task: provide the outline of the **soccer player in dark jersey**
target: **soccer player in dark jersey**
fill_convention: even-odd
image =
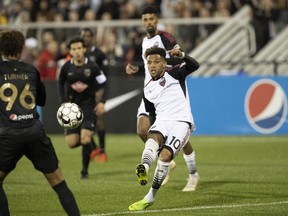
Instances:
[[[147,60],[148,69],[151,77],[144,87],[144,94],[143,98],[145,105],[147,111],[156,116],[156,120],[150,128],[148,132],[148,137],[142,154],[141,163],[137,165],[136,172],[139,182],[143,185],[147,184],[148,172],[152,164],[156,159],[157,151],[159,154],[152,184],[150,189],[146,196],[141,200],[127,207],[131,211],[144,210],[153,204],[156,194],[160,188],[163,181],[167,174],[171,160],[178,155],[179,151],[187,145],[191,132],[195,130],[195,126],[189,101],[187,99],[187,91],[185,77],[199,68],[199,63],[191,57],[186,55],[179,49],[173,49],[168,52],[175,58],[183,59],[184,63],[168,72],[166,68],[166,50],[157,46],[154,46],[147,49],[145,53]]]
[[[100,68],[107,78],[108,76],[107,72],[108,60],[106,54],[96,47],[95,44],[94,32],[89,28],[85,28],[81,30],[81,36],[84,40],[86,47],[86,55],[90,61],[95,62]],[[92,150],[91,156],[91,160],[94,160],[97,155],[98,157],[96,161],[101,163],[102,162],[106,162],[108,158],[107,159],[107,154],[105,150],[105,144],[106,146],[105,137],[106,133],[105,129],[104,118],[104,113],[101,115],[97,115],[96,130],[99,140],[100,148],[94,147],[96,148]],[[96,86],[97,90],[97,100],[98,106],[103,106],[103,109],[107,98],[107,88],[108,86],[106,81],[106,87],[103,93],[100,89],[101,86],[98,85]]]
[[[3,60],[0,64],[0,216],[10,216],[8,202],[2,185],[5,178],[16,166],[17,162],[25,155],[33,164],[36,170],[42,172],[51,186],[57,194],[63,208],[69,216],[80,216],[78,207],[74,197],[67,185],[58,166],[58,160],[50,139],[45,132],[36,109],[37,105],[44,106],[46,101],[46,93],[44,84],[41,82],[39,72],[31,65],[19,61],[22,50],[25,44],[25,37],[21,32],[13,30],[7,30],[1,35],[0,42],[0,49],[2,53]]]
[[[179,60],[172,58],[171,57],[167,50],[177,49],[181,48],[172,35],[167,32],[158,30],[157,28],[158,20],[158,12],[157,8],[152,6],[148,6],[143,9],[142,14],[142,24],[146,30],[147,36],[143,39],[142,46],[142,56],[144,64],[142,67],[136,66],[129,63],[126,67],[126,74],[134,74],[140,70],[144,70],[145,72],[144,87],[151,78],[148,70],[147,61],[144,55],[146,50],[151,47],[156,45],[166,50],[167,63],[171,65],[175,65],[181,63]],[[188,144],[183,148],[183,156],[188,168],[189,172],[189,179],[188,177],[187,185],[183,188],[183,192],[193,191],[195,190],[199,180],[199,176],[196,169],[195,157],[195,153],[190,142],[188,140]],[[138,109],[137,118],[137,132],[140,137],[144,143],[147,141],[147,135],[148,130],[153,122],[153,118],[145,109],[143,99]],[[176,166],[174,161],[171,161],[170,170],[172,170]],[[169,178],[169,172],[162,184],[166,184]],[[189,97],[186,98],[189,100]]]
[[[61,103],[68,102],[72,102],[78,104],[83,111],[84,119],[80,127],[73,129],[67,129],[65,132],[65,138],[68,145],[71,149],[82,145],[82,162],[81,179],[88,178],[88,168],[90,160],[90,155],[93,147],[92,140],[93,134],[95,129],[96,115],[101,115],[104,111],[104,107],[96,103],[96,85],[99,85],[99,89],[103,90],[105,86],[106,78],[96,63],[92,62],[85,56],[86,48],[84,41],[80,36],[76,36],[69,41],[68,46],[69,52],[71,56],[71,60],[65,63],[61,69],[58,82],[58,89]]]

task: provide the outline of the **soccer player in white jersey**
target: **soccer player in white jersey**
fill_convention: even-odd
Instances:
[[[142,46],[142,56],[144,64],[142,67],[137,66],[129,64],[126,67],[126,74],[133,74],[141,70],[145,70],[144,86],[148,83],[151,78],[151,76],[148,70],[147,61],[144,56],[146,49],[153,46],[157,46],[165,49],[166,53],[166,57],[169,64],[180,64],[179,60],[173,58],[169,60],[170,56],[167,50],[180,49],[180,47],[172,35],[167,32],[157,30],[158,18],[158,12],[156,8],[152,6],[148,6],[142,10],[142,21],[143,25],[146,30],[147,36],[143,39]],[[199,180],[199,176],[196,169],[195,157],[195,153],[189,140],[187,145],[183,148],[183,156],[188,168],[189,172],[189,177],[186,185],[183,190],[185,192],[193,191],[195,190]],[[153,122],[150,115],[145,109],[143,99],[138,109],[137,118],[137,133],[143,141],[145,143],[147,140],[147,133],[149,128]],[[173,160],[170,165],[169,171],[175,168],[176,164]],[[169,178],[169,172],[165,179],[162,183],[162,186],[166,184]],[[193,164],[193,169],[189,171],[190,164]],[[189,101],[189,97],[187,97],[188,103]]]
[[[174,68],[167,73],[166,64],[166,51],[158,46],[154,46],[147,49],[145,53],[147,61],[148,70],[151,76],[150,80],[144,85],[144,94],[143,98],[146,110],[152,115],[156,115],[156,120],[149,129],[142,156],[141,163],[137,165],[136,172],[138,179],[142,185],[147,185],[148,173],[151,166],[152,162],[156,160],[157,151],[159,155],[157,162],[157,166],[155,170],[152,185],[146,196],[141,200],[129,206],[129,211],[143,210],[152,205],[154,201],[156,194],[160,188],[162,183],[168,172],[169,166],[171,161],[188,142],[191,133],[195,128],[194,122],[189,102],[186,98],[187,92],[185,80],[186,76],[199,68],[199,63],[191,57],[186,55],[179,49],[173,49],[169,52],[173,57],[182,59],[184,61],[181,65],[173,67]],[[194,169],[192,163],[190,168]]]

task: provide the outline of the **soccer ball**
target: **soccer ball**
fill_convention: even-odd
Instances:
[[[84,117],[83,112],[79,106],[77,104],[68,102],[67,103],[63,103],[59,108],[57,112],[57,119],[59,124],[66,129],[72,129],[76,128],[80,126],[82,122]]]

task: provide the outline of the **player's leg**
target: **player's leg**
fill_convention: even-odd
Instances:
[[[150,121],[148,116],[144,114],[142,114],[138,116],[137,121],[137,133],[138,135],[144,143],[147,141],[147,137],[148,131],[151,125],[150,126]]]
[[[164,140],[164,139],[161,134],[157,133],[149,133],[148,138],[149,139],[145,142],[145,146],[143,152],[142,151],[141,163],[137,165],[136,170],[136,174],[138,178],[138,180],[141,185],[145,185],[147,184],[148,174],[150,168],[153,162],[156,160],[159,148],[159,141]]]
[[[149,114],[150,113],[146,112],[144,101],[142,100],[138,108],[137,113],[137,133],[138,135],[144,143],[147,141],[147,137],[148,131],[151,125],[150,123]]]
[[[77,133],[73,133],[67,130],[65,138],[65,140],[69,148],[75,148],[81,146],[80,139],[80,135],[77,131]]]
[[[1,171],[0,172],[0,200],[1,206],[0,211],[0,215],[7,216],[5,215],[9,216],[10,214],[9,210],[7,197],[3,187],[3,182],[5,178],[7,175],[8,174]]]
[[[97,160],[97,162],[106,162],[108,160],[106,151],[105,150],[105,138],[106,134],[104,120],[104,115],[102,115],[97,117],[96,128],[97,134],[98,134],[100,149],[101,150],[99,156]]]
[[[39,134],[37,134],[26,141],[25,148],[25,154],[28,159],[31,160],[36,170],[42,172],[51,186],[57,194],[61,204],[67,215],[72,216],[78,216],[80,215],[78,207],[76,202],[74,196],[68,187],[66,183],[58,165],[58,159],[55,152],[54,148],[49,137],[48,138],[42,130]]]
[[[60,168],[58,168],[53,172],[44,174],[47,180],[51,186],[57,194],[61,204],[63,208],[69,216],[80,216],[79,209],[78,207],[74,196],[70,189],[68,187],[62,175]]]
[[[91,129],[86,129],[82,128],[81,130],[80,141],[82,145],[82,166],[81,175],[81,179],[85,179],[88,178],[88,169],[90,161],[90,155],[92,151],[92,141],[93,131],[89,130]]]
[[[189,173],[189,175],[186,186],[184,187],[182,191],[184,192],[195,191],[198,183],[200,179],[199,175],[196,168],[195,153],[191,144],[189,140],[186,145],[183,148],[183,156],[187,166]]]

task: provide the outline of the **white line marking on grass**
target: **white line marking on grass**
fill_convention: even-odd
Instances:
[[[288,201],[278,201],[280,202],[261,203],[257,203],[253,204],[251,203],[245,204],[225,205],[205,206],[201,206],[182,208],[162,209],[157,210],[153,210],[135,211],[130,211],[118,212],[104,213],[88,215],[82,215],[85,216],[106,216],[123,215],[142,214],[152,213],[163,212],[167,212],[186,211],[194,210],[209,209],[216,209],[235,208],[247,207],[260,206],[279,205],[284,204],[288,204]]]

